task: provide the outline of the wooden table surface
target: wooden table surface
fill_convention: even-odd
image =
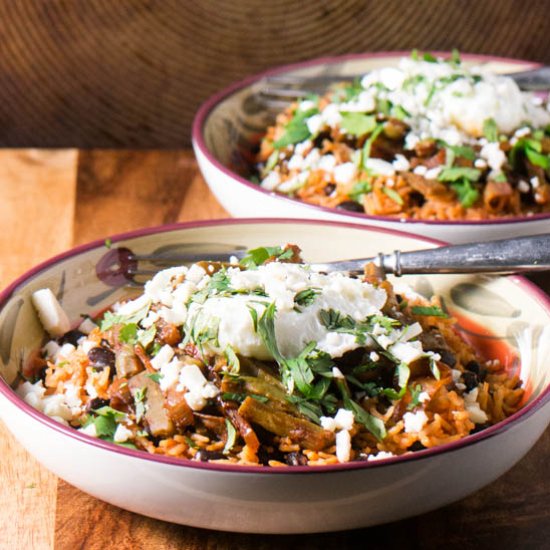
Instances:
[[[0,424],[0,548],[4,550],[33,549],[173,549],[273,549],[282,547],[306,549],[382,548],[461,548],[537,549],[550,547],[550,429],[521,462],[497,481],[462,501],[433,512],[389,525],[347,532],[287,537],[222,533],[171,524],[142,517],[96,500],[60,480],[37,463],[15,440],[4,425]],[[74,245],[124,231],[171,222],[223,217],[227,214],[208,191],[190,151],[124,151],[30,150],[0,150],[0,286],[4,287],[17,276],[35,264]],[[548,278],[540,276],[535,280],[549,291]]]

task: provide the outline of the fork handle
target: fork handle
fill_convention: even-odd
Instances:
[[[454,245],[431,249],[407,252],[396,251],[392,254],[380,254],[375,261],[386,273],[392,273],[398,276],[413,273],[417,274],[426,273],[508,273],[550,270],[550,234],[539,235],[460,245]]]

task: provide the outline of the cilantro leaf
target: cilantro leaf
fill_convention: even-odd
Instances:
[[[383,130],[384,126],[383,124],[378,124],[372,133],[367,140],[366,140],[362,150],[362,163],[364,168],[367,169],[366,162],[370,156],[372,147],[373,144]]]
[[[490,142],[498,142],[498,130],[496,122],[493,118],[489,118],[484,121],[483,126],[483,133],[485,138]]]
[[[470,207],[478,200],[480,195],[478,190],[472,186],[471,182],[466,179],[462,179],[461,181],[458,181],[451,184],[451,187],[456,193],[460,203],[466,208]]]
[[[297,293],[294,298],[294,303],[298,306],[306,307],[312,304],[315,300],[315,299],[320,293],[319,289],[313,288],[307,288]]]
[[[376,119],[374,115],[367,115],[357,112],[343,112],[340,125],[343,130],[350,134],[360,137],[373,131],[376,127]]]
[[[306,120],[320,111],[316,108],[305,111],[296,110],[292,119],[288,123],[285,128],[285,133],[274,144],[275,149],[280,149],[303,141],[310,137],[311,133],[307,125]]]
[[[231,422],[227,417],[225,421],[227,437],[226,438],[226,442],[222,452],[227,455],[234,445],[236,441],[236,437],[237,431]]]
[[[448,316],[440,307],[436,306],[414,306],[410,309],[413,315],[428,316],[432,316],[444,318],[448,318]]]
[[[550,167],[550,156],[541,153],[528,147],[525,148],[525,153],[528,159],[532,164],[540,167],[547,171]]]
[[[404,204],[403,198],[401,196],[398,192],[391,188],[385,187],[383,187],[382,190],[391,200],[400,205]]]
[[[465,179],[469,181],[477,181],[481,174],[480,170],[474,168],[464,167],[447,167],[442,170],[437,179],[440,181],[449,182],[456,182],[460,180]]]
[[[226,357],[227,363],[232,373],[238,373],[240,369],[240,362],[232,346],[228,344],[225,349],[224,353]]]
[[[137,342],[137,337],[138,325],[135,323],[128,323],[123,326],[120,330],[119,335],[119,339],[123,342],[133,345]]]
[[[350,199],[361,204],[363,199],[363,195],[369,193],[372,189],[372,184],[368,181],[362,181],[355,183],[349,194]]]
[[[278,246],[274,247],[259,247],[254,249],[248,250],[247,255],[240,260],[240,265],[248,269],[253,269],[265,263],[268,259],[273,258],[277,260],[289,260],[293,257],[293,252],[291,248],[285,250]]]

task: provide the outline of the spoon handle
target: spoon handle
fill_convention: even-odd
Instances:
[[[438,248],[424,250],[405,252],[396,251],[391,254],[381,254],[373,261],[387,273],[398,275],[416,273],[503,273],[526,272],[550,270],[550,234],[538,235],[469,244],[445,246]]]

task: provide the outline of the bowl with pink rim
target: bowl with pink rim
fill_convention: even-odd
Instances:
[[[439,221],[372,215],[311,204],[281,193],[270,191],[253,182],[255,148],[269,125],[273,123],[273,116],[257,97],[266,79],[271,76],[310,77],[329,75],[345,78],[350,75],[365,74],[374,69],[396,66],[401,58],[409,56],[411,52],[378,52],[323,58],[280,67],[248,78],[232,85],[213,96],[202,105],[195,118],[192,133],[194,151],[203,176],[217,199],[231,215],[239,217],[261,216],[266,217],[273,216],[343,221],[405,231],[454,243],[460,243],[549,232],[550,228],[550,213],[476,220]],[[461,57],[465,63],[481,64],[498,73],[509,73],[534,68],[538,64],[526,61],[490,56],[465,54]],[[451,54],[440,53],[445,58]]]
[[[27,404],[14,390],[21,378],[21,368],[45,341],[45,334],[31,303],[31,293],[46,286],[54,292],[75,326],[84,314],[94,314],[136,291],[128,286],[128,273],[104,270],[114,251],[124,248],[136,253],[189,252],[203,254],[287,243],[300,245],[305,261],[321,261],[373,256],[380,251],[407,250],[437,246],[434,241],[398,232],[356,224],[290,219],[234,219],[166,226],[113,236],[110,249],[102,241],[83,245],[37,266],[10,285],[0,296],[0,417],[19,442],[49,470],[83,491],[122,508],[159,519],[204,528],[244,532],[279,533],[305,533],[348,529],[388,522],[428,511],[462,498],[496,479],[524,456],[550,423],[550,370],[547,366],[550,320],[550,299],[522,277],[483,277],[467,275],[407,276],[402,280],[426,296],[439,295],[457,320],[458,329],[474,337],[482,348],[509,350],[510,368],[518,369],[528,392],[523,407],[507,419],[473,435],[442,446],[373,461],[353,462],[322,466],[297,466],[282,468],[220,464],[179,459],[131,449],[89,436],[57,422]]]

